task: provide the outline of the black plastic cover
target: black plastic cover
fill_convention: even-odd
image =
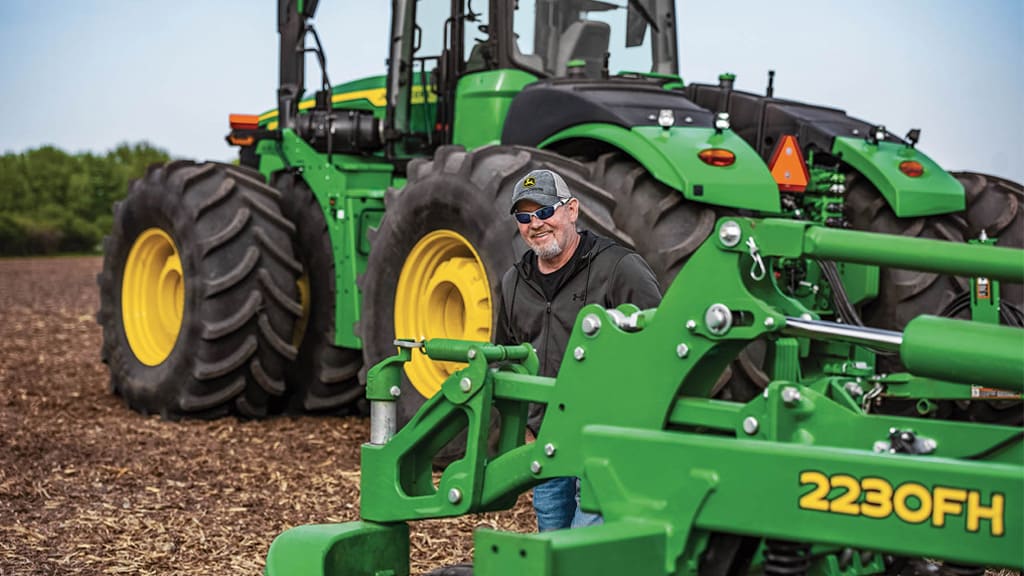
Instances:
[[[716,85],[692,84],[686,87],[686,93],[694,102],[715,112],[724,111],[729,113],[731,128],[754,148],[765,160],[769,160],[781,135],[794,134],[804,149],[811,148],[827,153],[831,152],[834,139],[840,136],[866,138],[876,125],[849,116],[841,109],[819,106],[740,91],[726,90]],[[888,134],[886,141],[903,142],[898,138]],[[723,100],[725,110],[721,110]]]
[[[607,123],[628,129],[636,126],[658,126],[659,111],[667,109],[673,111],[676,126],[713,127],[713,114],[690,101],[683,92],[666,90],[654,81],[632,78],[609,78],[596,80],[584,79],[547,79],[528,85],[512,100],[504,126],[502,137],[502,144],[535,146],[553,134],[573,126],[586,123]]]

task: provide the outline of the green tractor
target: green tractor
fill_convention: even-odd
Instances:
[[[317,0],[279,0],[280,78],[277,108],[258,116],[232,116],[229,140],[240,147],[240,165],[176,162],[152,168],[116,207],[100,276],[103,359],[110,367],[112,389],[134,410],[171,417],[261,416],[278,412],[364,412],[365,368],[393,355],[395,338],[490,340],[499,278],[525,248],[507,211],[513,181],[534,168],[550,168],[563,175],[581,201],[583,226],[634,248],[647,259],[665,289],[723,216],[768,216],[959,243],[982,238],[1019,249],[1024,243],[1024,190],[1015,183],[976,174],[949,174],[916,148],[919,130],[901,138],[835,109],[776,98],[732,89],[734,78],[726,73],[714,84],[685,84],[678,71],[676,13],[673,0],[393,0],[387,74],[331,85],[324,67],[324,53],[312,22]],[[826,318],[896,331],[921,313],[986,316],[992,321],[1021,326],[1022,286],[853,263],[795,258],[774,269],[792,297]],[[768,386],[773,345],[755,340],[724,368],[711,392],[723,398],[748,399]],[[465,363],[414,354],[403,375],[397,418],[405,422]],[[318,56],[321,70],[317,91],[306,94],[304,62],[307,52]],[[882,372],[900,369],[899,358],[864,353],[855,360]],[[975,415],[971,405],[947,405],[976,417],[1020,419],[1018,410]]]

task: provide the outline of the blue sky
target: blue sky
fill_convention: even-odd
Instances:
[[[844,109],[851,115],[882,124],[901,136],[911,128],[922,128],[920,148],[949,170],[977,170],[1024,182],[1024,0],[866,0],[850,1],[742,0],[696,1],[678,0],[681,71],[686,81],[713,82],[722,71],[737,73],[737,89],[760,92],[765,88],[767,69],[776,70],[775,95]],[[55,0],[44,4],[6,1],[0,5],[0,108],[7,118],[0,134],[0,151],[19,151],[49,143],[71,151],[105,151],[124,141],[148,140],[179,157],[225,161],[236,154],[224,142],[229,112],[258,113],[274,107],[277,82],[276,3],[272,0],[181,0],[171,1]],[[336,83],[385,71],[388,2],[381,0],[322,0],[316,23],[326,47],[331,80]]]

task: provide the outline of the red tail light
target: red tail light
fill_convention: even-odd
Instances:
[[[728,150],[713,148],[703,150],[698,153],[699,158],[705,163],[712,166],[722,167],[732,165],[735,161],[735,154]]]
[[[923,175],[924,169],[920,163],[916,161],[902,161],[899,166],[900,171],[909,177],[915,178]]]

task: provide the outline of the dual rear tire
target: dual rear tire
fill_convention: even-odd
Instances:
[[[102,304],[97,318],[103,329],[102,359],[110,368],[110,387],[133,409],[174,419],[185,416],[211,418],[229,414],[260,418],[285,391],[284,370],[297,354],[290,337],[301,311],[295,282],[302,268],[290,249],[295,227],[281,215],[278,205],[280,194],[263,183],[257,174],[233,167],[181,161],[150,169],[145,177],[133,182],[125,200],[115,205],[113,233],[104,240],[104,265],[98,279]]]

